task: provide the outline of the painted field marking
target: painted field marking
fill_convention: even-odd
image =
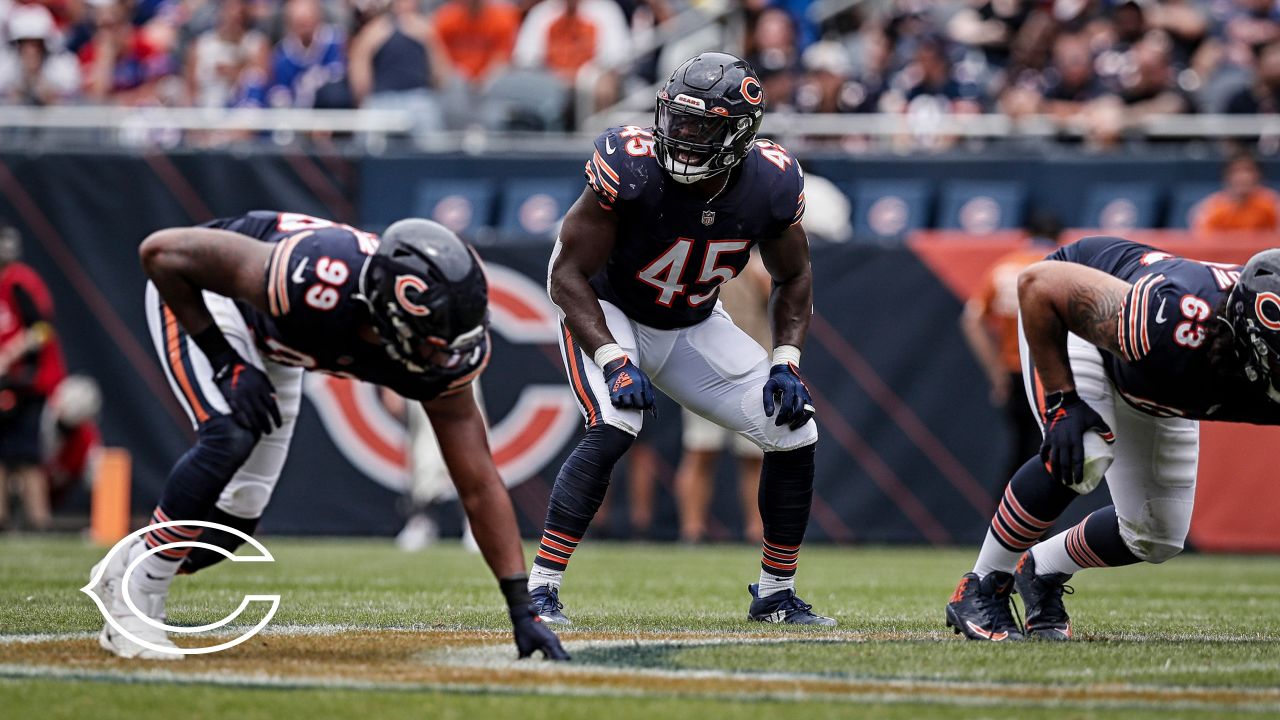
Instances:
[[[45,678],[105,682],[194,683],[238,687],[319,688],[617,696],[693,696],[713,698],[955,703],[969,705],[1003,705],[1190,709],[1280,711],[1280,690],[1272,688],[1180,687],[1149,684],[1104,683],[1061,685],[797,673],[751,673],[713,669],[673,669],[592,664],[566,665],[513,660],[506,633],[409,629],[386,631],[348,628],[340,625],[279,626],[262,636],[278,638],[270,653],[250,650],[218,662],[200,662],[180,671],[134,662],[126,670],[120,661],[88,647],[89,634],[75,633],[43,637],[46,644],[85,643],[86,658],[101,660],[101,667],[65,667],[41,662],[30,636],[6,636],[6,642],[21,637],[21,652],[32,655],[0,666],[0,677],[19,679]],[[744,634],[730,637],[710,632],[684,633],[566,633],[569,651],[766,644],[864,642],[845,633]],[[288,666],[275,662],[284,653],[313,654],[321,650],[305,642],[308,637],[344,637],[342,648],[391,647],[386,662],[344,666],[337,660],[331,670],[341,674],[300,672],[290,676]],[[273,656],[259,668],[257,654]],[[877,638],[907,634],[873,633]]]

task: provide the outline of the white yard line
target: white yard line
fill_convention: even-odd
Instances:
[[[780,689],[751,691],[715,691],[687,693],[570,684],[510,685],[491,683],[374,682],[340,677],[307,677],[287,678],[264,674],[184,673],[158,669],[85,671],[61,667],[0,664],[0,679],[60,680],[132,684],[142,683],[215,686],[233,688],[423,692],[596,697],[658,697],[678,695],[724,700],[820,701],[858,703],[940,703],[979,706],[1010,706],[1169,710],[1200,710],[1252,712],[1280,712],[1280,699],[1265,697],[1236,703],[1225,709],[1220,702],[1189,697],[1192,691],[1163,687],[1167,697],[1154,701],[1137,698],[1122,700],[1081,700],[1051,696],[1054,686],[961,682],[897,681],[838,681],[841,686],[828,692]],[[633,674],[674,679],[742,679],[741,675],[712,671],[642,671]],[[812,676],[773,673],[754,677],[761,682],[776,680],[792,682],[815,680]],[[1042,699],[1006,696],[1009,690],[1044,691],[1050,695]],[[1106,685],[1108,691],[1130,689],[1141,693],[1152,689],[1140,686]],[[542,665],[552,674],[573,674],[563,666]],[[599,669],[582,668],[588,674]]]

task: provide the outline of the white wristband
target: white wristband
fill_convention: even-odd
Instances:
[[[785,364],[791,364],[798,367],[801,353],[800,348],[792,345],[782,345],[775,348],[772,355],[772,365]]]
[[[593,355],[594,362],[602,369],[609,363],[626,356],[625,352],[617,343],[607,343],[598,348]]]

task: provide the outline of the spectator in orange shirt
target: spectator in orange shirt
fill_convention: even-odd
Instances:
[[[1194,214],[1193,229],[1203,232],[1240,231],[1273,231],[1280,227],[1280,197],[1277,193],[1262,185],[1262,172],[1255,158],[1246,153],[1241,153],[1229,159],[1224,167],[1223,177],[1225,188],[1204,199]]]
[[[469,83],[483,82],[492,72],[510,62],[520,24],[520,11],[511,4],[498,0],[450,0],[439,8],[432,20],[435,31],[454,70]]]
[[[1056,218],[1042,214],[1033,214],[1027,228],[1030,238],[1026,245],[1002,257],[988,270],[977,291],[966,304],[960,321],[969,346],[987,375],[991,386],[989,395],[992,405],[1003,409],[1013,434],[1007,470],[1002,477],[1011,477],[1027,458],[1038,453],[1042,438],[1037,420],[1032,413],[1024,386],[1018,339],[1018,276],[1024,268],[1043,259],[1057,242],[1062,229]]]
[[[619,71],[628,58],[630,51],[630,32],[625,15],[614,0],[543,0],[529,11],[522,24],[514,51],[514,63],[522,67],[544,69],[554,74],[571,87],[582,67],[592,65],[604,71],[594,87],[595,107],[603,107],[615,101],[619,91]]]

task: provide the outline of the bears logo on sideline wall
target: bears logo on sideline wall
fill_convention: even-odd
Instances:
[[[397,492],[404,490],[407,478],[407,435],[404,425],[388,413],[379,399],[376,386],[351,379],[309,372],[304,381],[305,395],[316,408],[327,433],[344,457],[362,472],[381,485]],[[581,421],[572,392],[562,383],[525,385],[510,412],[490,425],[490,443],[495,463],[508,488],[520,484],[550,462],[573,437]],[[489,285],[491,329],[513,343],[556,344],[559,318],[543,287],[522,274],[500,265],[485,265]]]

